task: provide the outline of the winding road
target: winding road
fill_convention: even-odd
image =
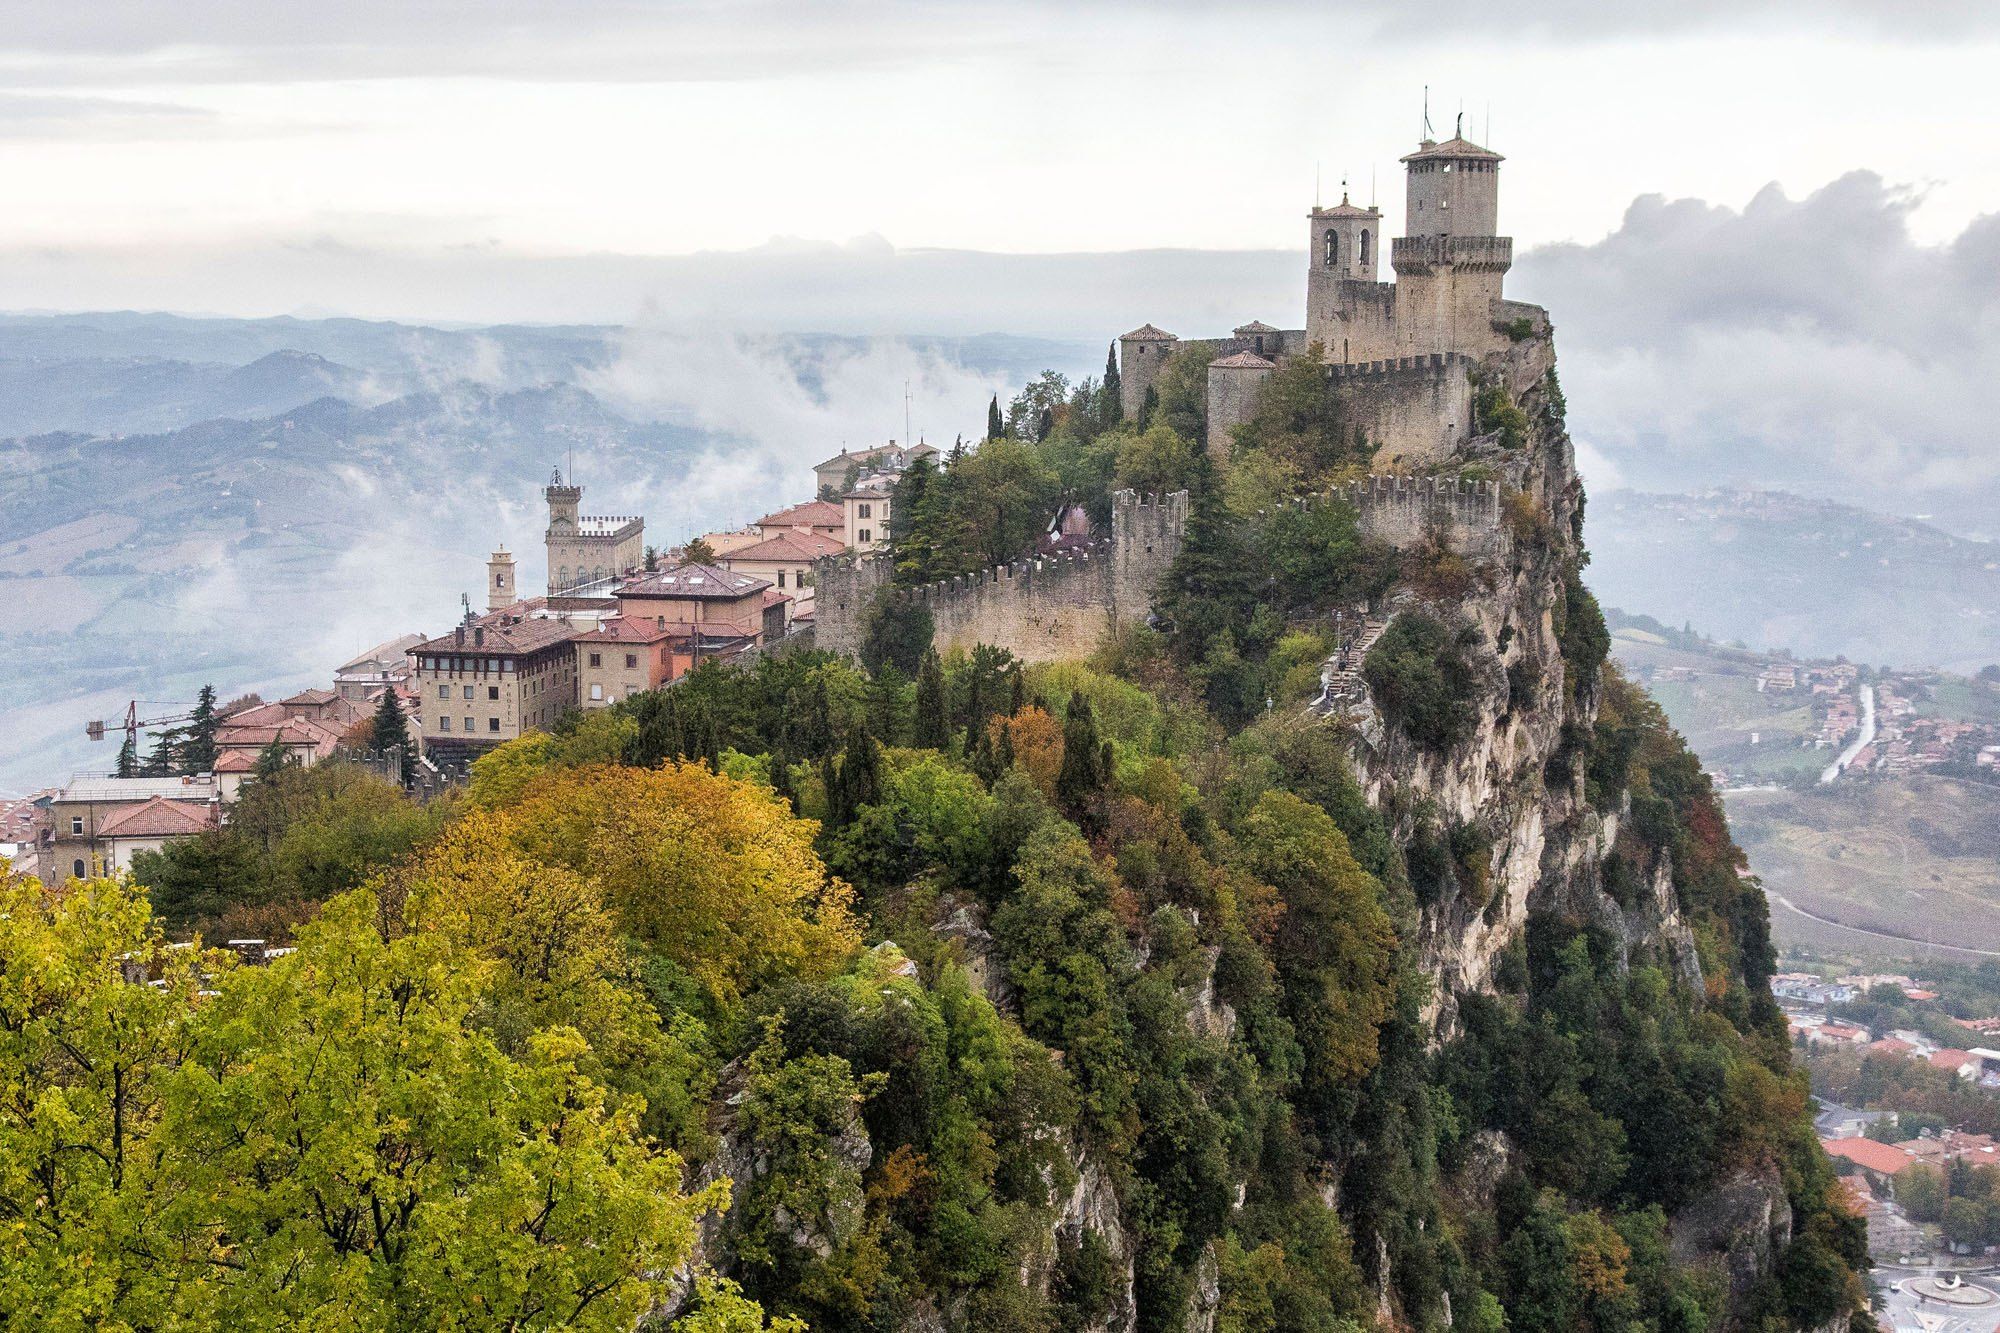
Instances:
[[[1822,773],[1820,779],[1822,785],[1831,784],[1875,738],[1877,733],[1875,695],[1872,685],[1863,684],[1858,687],[1863,711],[1858,735]]]

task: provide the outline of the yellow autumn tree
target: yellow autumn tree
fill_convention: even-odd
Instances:
[[[783,976],[825,977],[834,973],[861,942],[849,886],[830,875],[812,847],[818,824],[795,816],[767,787],[712,772],[699,764],[670,762],[656,769],[598,766],[553,770],[527,783],[516,801],[494,813],[494,831],[541,864],[563,867],[598,886],[623,932],[688,973],[718,1004],[729,1005],[760,980]]]

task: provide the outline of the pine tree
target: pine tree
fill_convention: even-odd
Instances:
[[[253,777],[260,781],[275,777],[293,762],[279,738],[275,737],[260,751],[253,770]]]
[[[785,800],[795,813],[798,808],[798,796],[791,775],[791,762],[788,757],[780,753],[771,755],[769,761],[772,793]]]
[[[990,403],[989,410],[987,432],[987,440],[999,439],[1005,432],[1004,423],[1001,410],[995,393]]]
[[[1149,384],[1144,395],[1137,425],[1142,431],[1148,427],[1157,413],[1160,405],[1160,398],[1156,387]]]
[[[414,774],[414,757],[408,725],[408,720],[395,689],[391,686],[385,688],[373,718],[373,745],[378,752],[386,753],[393,747],[401,747],[400,779],[407,784]]]
[[[153,748],[141,765],[139,771],[141,776],[159,777],[170,776],[178,772],[178,760],[180,731],[170,728],[153,734]]]
[[[130,778],[138,776],[140,765],[135,735],[128,732],[121,744],[116,762],[116,775],[121,778]]]
[[[216,736],[219,723],[214,686],[205,684],[200,690],[179,748],[178,762],[183,773],[191,774],[212,772],[217,755]]]
[[[1122,397],[1122,384],[1118,362],[1117,345],[1114,341],[1109,347],[1106,368],[1100,392],[1101,404],[1099,418],[1105,429],[1116,425],[1123,420]]]
[[[862,806],[877,803],[880,799],[880,764],[878,748],[873,738],[864,729],[856,728],[850,733],[829,786],[827,800],[828,826],[839,829],[853,822]]]
[[[1018,668],[1012,673],[1008,712],[1009,716],[1017,715],[1026,705],[1025,688],[1025,678]]]
[[[947,749],[951,737],[943,669],[935,649],[926,649],[920,661],[918,673],[914,733],[914,742],[917,747],[942,751]]]
[[[1240,524],[1227,511],[1207,454],[1196,452],[1190,488],[1190,511],[1182,547],[1163,586],[1159,609],[1172,626],[1169,647],[1184,663],[1202,660],[1219,634],[1225,636],[1232,647],[1238,647],[1260,603],[1260,586]]]

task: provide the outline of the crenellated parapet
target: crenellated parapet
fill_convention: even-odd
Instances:
[[[1112,535],[1056,554],[1028,557],[914,587],[888,592],[893,604],[920,607],[932,616],[935,644],[941,652],[985,643],[1007,648],[1026,661],[1085,657],[1118,625],[1142,622],[1151,612],[1155,591],[1180,549],[1190,508],[1186,491],[1156,497],[1124,489],[1112,495]],[[833,651],[858,654],[868,613],[883,590],[892,586],[893,563],[888,556],[843,554],[815,561],[816,645]]]
[[[1442,531],[1455,551],[1478,558],[1502,554],[1507,537],[1501,510],[1501,488],[1497,482],[1449,477],[1392,475],[1375,475],[1291,501],[1294,506],[1308,510],[1329,504],[1346,504],[1356,512],[1360,531],[1365,536],[1404,550],[1419,545],[1431,532]]]

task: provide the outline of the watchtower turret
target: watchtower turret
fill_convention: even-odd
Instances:
[[[578,529],[582,488],[574,485],[565,485],[560,469],[553,471],[551,483],[543,490],[549,513],[548,536],[564,536],[574,534]]]
[[[1407,166],[1405,227],[1408,237],[1435,236],[1490,237],[1497,233],[1497,167],[1504,157],[1456,135],[1442,144],[1425,139],[1416,151],[1400,159]]]
[[[1314,207],[1309,214],[1310,233],[1308,251],[1313,273],[1346,280],[1377,281],[1379,271],[1379,252],[1382,236],[1381,211],[1373,206],[1365,208],[1352,205],[1344,191],[1340,204],[1330,208]]]

